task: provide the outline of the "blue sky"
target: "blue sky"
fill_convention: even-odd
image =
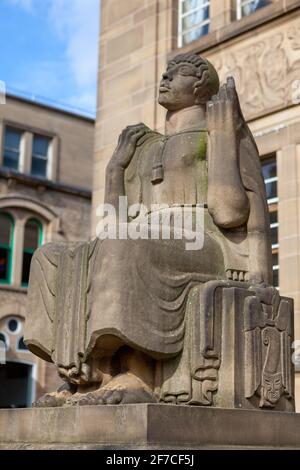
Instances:
[[[6,87],[67,104],[94,113],[96,106],[96,94],[98,59],[99,6],[100,0],[0,0],[0,80],[5,81]]]

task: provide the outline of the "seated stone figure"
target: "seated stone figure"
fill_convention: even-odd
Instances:
[[[152,131],[144,124],[129,126],[121,133],[117,147],[107,167],[105,202],[119,209],[119,196],[127,196],[129,206],[136,204],[148,208],[143,218],[150,223],[153,205],[177,208],[188,207],[194,212],[199,204],[204,210],[204,238],[202,250],[186,250],[186,238],[154,239],[97,239],[83,243],[54,243],[43,246],[34,255],[31,269],[25,341],[29,349],[44,360],[53,362],[66,385],[60,389],[39,399],[35,406],[47,406],[152,402],[166,402],[211,405],[216,387],[216,376],[220,363],[220,354],[214,352],[212,337],[219,333],[211,314],[214,310],[215,294],[218,286],[246,288],[270,285],[272,281],[268,210],[257,147],[242,114],[233,78],[220,87],[217,72],[208,60],[193,54],[180,54],[170,61],[160,83],[159,103],[167,109],[165,135]],[[257,387],[248,377],[250,394]],[[128,218],[128,226],[136,220],[137,214]]]

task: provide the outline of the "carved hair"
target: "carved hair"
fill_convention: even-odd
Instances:
[[[194,65],[198,69],[197,74],[198,79],[199,77],[199,82],[196,83],[194,92],[196,96],[196,104],[204,104],[214,95],[218,93],[220,84],[218,74],[216,70],[212,64],[207,60],[198,55],[191,53],[184,54],[180,54],[176,56],[168,62],[168,67],[172,67],[181,63],[188,63]]]

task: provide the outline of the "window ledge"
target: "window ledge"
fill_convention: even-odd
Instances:
[[[2,168],[0,168],[0,177],[4,177],[4,178],[19,182],[22,184],[36,188],[43,189],[50,189],[61,192],[88,199],[91,199],[91,190],[85,188],[68,185],[61,183],[55,182],[41,178],[36,177],[20,172]]]
[[[170,58],[179,53],[193,52],[196,53],[202,53],[207,50],[217,46],[221,43],[228,41],[244,33],[246,33],[266,23],[274,20],[294,10],[300,9],[299,0],[278,0],[278,1],[270,5],[263,7],[250,15],[245,17],[240,20],[233,20],[231,23],[220,29],[213,31],[197,40],[192,42],[186,46],[179,48],[177,48],[170,53]]]
[[[27,287],[13,286],[15,285],[0,284],[0,292],[3,291],[7,291],[20,293],[27,294],[28,287],[27,289]]]

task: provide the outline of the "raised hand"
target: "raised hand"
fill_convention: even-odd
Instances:
[[[139,144],[139,140],[150,130],[145,124],[139,122],[139,124],[126,127],[122,132],[119,137],[118,144],[110,162],[112,165],[116,165],[123,169],[127,168],[135,152],[136,148]]]
[[[209,136],[208,169],[208,207],[216,225],[225,229],[240,227],[248,221],[249,211],[249,201],[241,179],[239,159],[240,157],[240,148],[241,130],[245,122],[241,112],[238,98],[235,87],[234,79],[231,77],[227,79],[227,83],[221,87],[218,95],[213,96],[211,100],[207,103],[207,124]]]
[[[207,125],[209,133],[215,132],[228,133],[239,133],[244,123],[244,119],[241,110],[238,96],[236,91],[234,77],[228,77],[226,84],[221,86],[218,94],[213,96],[210,101],[207,102]]]

